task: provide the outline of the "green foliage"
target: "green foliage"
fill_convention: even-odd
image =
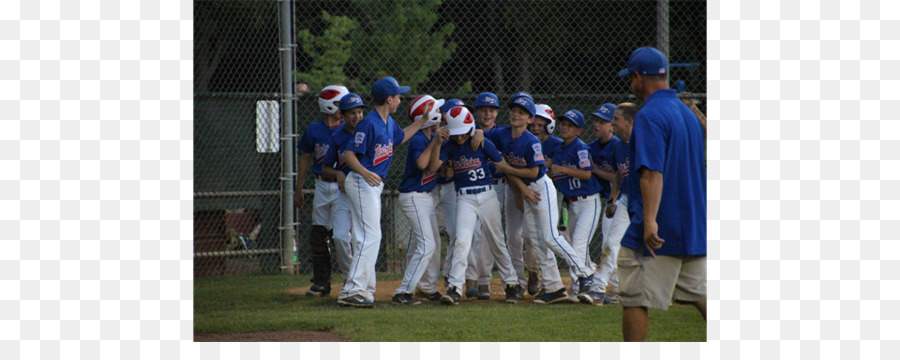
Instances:
[[[358,29],[360,25],[354,20],[345,16],[334,16],[323,10],[322,18],[328,25],[323,34],[319,36],[314,35],[307,29],[301,30],[298,34],[297,41],[300,45],[303,52],[314,60],[309,72],[297,74],[297,78],[308,84],[313,91],[317,91],[330,84],[339,83],[345,84],[349,81],[344,72],[344,67],[347,61],[351,56],[351,46],[350,33]]]
[[[461,94],[468,94],[473,92],[473,85],[471,80],[464,82],[464,84],[456,91],[456,93]]]

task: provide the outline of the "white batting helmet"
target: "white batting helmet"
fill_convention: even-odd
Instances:
[[[349,90],[345,86],[338,84],[330,85],[323,88],[319,94],[318,101],[320,109],[320,112],[327,114],[333,114],[339,111],[339,106],[335,103],[340,101],[345,95],[349,94]]]
[[[419,121],[423,115],[425,107],[429,102],[434,102],[430,111],[427,115],[427,119],[422,127],[426,128],[440,123],[441,116],[440,112],[440,108],[444,103],[443,99],[436,100],[432,96],[425,94],[427,95],[421,95],[414,100],[410,105],[408,111],[408,117],[413,122]]]
[[[475,121],[470,111],[463,106],[458,106],[449,110],[444,116],[446,122],[451,135],[459,135],[469,133],[475,128]]]
[[[552,109],[548,105],[544,104],[536,104],[535,107],[536,112],[535,116],[545,119],[549,122],[546,128],[547,133],[551,135],[555,127],[555,116]]]

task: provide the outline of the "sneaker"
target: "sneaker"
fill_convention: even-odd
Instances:
[[[506,298],[505,302],[514,304],[518,302],[518,301],[522,299],[518,296],[518,288],[520,288],[516,285],[506,285],[505,288]]]
[[[342,298],[337,300],[337,304],[341,306],[348,306],[360,308],[374,308],[374,302],[369,301],[361,295],[355,295],[347,298]]]
[[[313,284],[307,292],[306,291],[306,296],[320,297],[329,295],[331,290],[330,285]]]
[[[447,294],[443,295],[441,299],[441,303],[447,305],[458,305],[461,295],[456,287],[449,287]]]
[[[592,277],[579,277],[578,279],[579,289],[578,294],[582,294],[592,291],[590,290],[593,285],[593,281]]]
[[[392,303],[399,305],[418,305],[422,302],[414,299],[413,299],[412,295],[408,293],[399,293],[392,296]]]
[[[562,288],[552,293],[542,292],[535,296],[534,303],[541,304],[551,304],[567,300],[568,298],[567,292],[565,288]]]
[[[477,281],[475,280],[465,280],[465,286],[466,290],[465,294],[466,298],[473,299],[471,298],[476,298],[478,294]]]
[[[417,297],[423,298],[426,299],[430,301],[440,301],[443,295],[436,291],[431,293],[426,293],[418,289],[417,288],[415,295]]]
[[[480,300],[489,300],[491,295],[490,289],[490,285],[478,285],[478,291],[477,298]]]
[[[527,288],[528,294],[533,296],[539,293],[541,289],[541,283],[539,277],[539,273],[534,271],[528,271],[528,284]]]
[[[600,292],[590,291],[585,293],[584,293],[577,296],[581,303],[600,306],[603,305],[603,299],[605,294]]]
[[[602,301],[604,305],[618,305],[619,301],[618,296],[615,295],[611,297],[605,296],[603,297]]]

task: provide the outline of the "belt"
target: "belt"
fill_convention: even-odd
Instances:
[[[336,183],[337,181],[336,179],[328,177],[326,177],[322,175],[316,175],[316,179],[331,183]]]
[[[494,183],[495,185],[502,184],[506,184],[507,182],[505,177],[500,177],[502,178],[496,178],[494,179]]]
[[[483,186],[474,186],[462,188],[459,189],[458,192],[459,195],[473,195],[485,192],[493,189],[491,185],[485,185]]]
[[[573,202],[587,199],[594,195],[586,195],[584,196],[566,196],[564,199],[569,202]]]

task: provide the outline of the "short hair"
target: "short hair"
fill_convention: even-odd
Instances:
[[[385,104],[387,102],[388,98],[384,98],[386,99],[374,100],[374,104],[377,106],[381,106]]]
[[[624,118],[629,121],[633,121],[634,118],[639,109],[639,108],[636,104],[629,102],[625,102],[616,106],[616,111],[621,113]]]

